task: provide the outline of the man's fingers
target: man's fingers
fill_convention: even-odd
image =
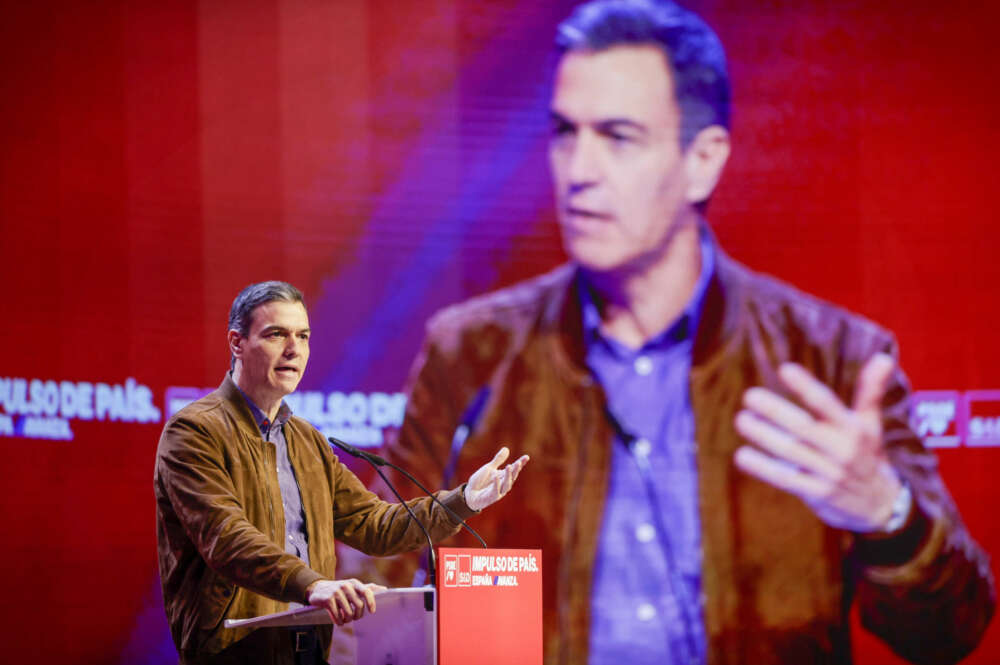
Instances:
[[[504,469],[503,480],[500,496],[505,495],[511,489],[513,482],[514,465],[509,465]]]
[[[358,595],[357,601],[353,608],[353,619],[356,620],[360,619],[364,614],[365,609],[366,605],[366,600],[359,596]]]
[[[806,405],[813,413],[830,422],[841,423],[849,421],[852,415],[850,410],[828,386],[818,380],[804,368],[794,363],[783,363],[777,371],[782,381],[802,403]]]
[[[810,428],[814,427],[816,421],[810,413],[793,403],[768,389],[760,387],[754,387],[744,391],[743,403],[749,410],[763,417],[789,431],[795,432],[798,436],[808,436]]]
[[[376,603],[373,590],[367,589],[365,595],[365,597],[369,613],[374,613],[376,610]]]
[[[344,581],[336,595],[345,622],[352,619],[357,620],[363,616],[366,605],[373,604],[374,598],[368,599],[370,592],[363,583],[355,579],[350,579]]]
[[[522,455],[518,460],[511,465],[513,467],[511,481],[511,486],[514,483],[522,470],[530,459],[528,455]]]
[[[493,484],[495,473],[511,453],[505,445],[497,452],[493,458],[474,473],[470,479],[470,484],[474,490],[484,489]]]
[[[346,602],[343,598],[342,594],[338,592],[331,595],[326,601],[325,606],[334,624],[340,626],[347,622],[346,616],[344,610],[343,603]]]
[[[866,363],[860,373],[854,399],[854,409],[860,412],[867,412],[879,410],[895,366],[895,361],[890,355],[880,352],[872,356]]]
[[[346,598],[342,590],[339,588],[333,592],[327,602],[331,605],[328,609],[334,618],[334,622],[338,625],[342,625],[347,622],[347,618],[348,614],[345,614]]]
[[[814,448],[824,455],[839,459],[843,457],[842,443],[828,423],[819,421],[808,412],[790,401],[765,388],[755,387],[747,390],[744,394],[744,404],[748,411],[784,430],[801,442]]]
[[[822,453],[826,450],[806,444],[785,430],[766,421],[749,411],[741,411],[736,415],[735,424],[738,432],[777,459],[805,469],[814,474],[826,475],[831,463]]]
[[[517,460],[510,464],[503,470],[502,483],[499,488],[499,496],[501,497],[510,491],[519,474],[529,459],[528,455],[523,455]]]
[[[345,621],[349,617],[356,617],[357,606],[360,602],[352,583],[350,582],[343,585],[336,595],[337,601]]]
[[[885,452],[881,447],[880,406],[894,368],[894,360],[886,354],[876,354],[862,367],[851,408],[844,404],[836,393],[799,365],[787,362],[778,368],[779,378],[802,408],[772,391],[762,388],[751,388],[742,395],[746,410],[738,414],[734,423],[737,430],[758,447],[745,446],[737,450],[734,460],[739,468],[762,481],[799,497],[825,522],[839,528],[867,529],[874,511],[881,510],[880,486],[876,472],[884,461]]]
[[[374,595],[378,592],[385,591],[386,587],[372,583],[363,583],[355,578],[336,581],[320,581],[310,595],[309,603],[324,608],[328,613],[332,622],[338,626],[363,617],[366,608],[371,612],[375,612],[376,606]]]
[[[757,478],[777,488],[805,499],[810,499],[822,495],[825,486],[821,481],[801,471],[791,464],[771,457],[760,451],[748,446],[743,446],[736,451],[734,458],[737,467]]]
[[[481,510],[494,502],[509,492],[521,470],[530,458],[525,454],[502,469],[497,468],[510,456],[510,450],[505,446],[499,450],[492,460],[479,469],[471,476],[466,489],[466,499],[473,510]]]
[[[375,597],[376,593],[382,592],[388,589],[384,586],[372,583],[370,583],[365,585],[365,597],[368,607],[369,612],[375,613],[376,609],[376,604]]]
[[[498,469],[509,456],[510,452],[508,448],[505,446],[499,450],[489,464],[493,469]]]

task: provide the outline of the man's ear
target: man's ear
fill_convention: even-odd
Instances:
[[[242,346],[245,339],[237,330],[229,329],[227,339],[230,351],[234,359],[235,358],[240,358],[242,354]]]
[[[688,182],[686,197],[689,204],[697,204],[709,199],[719,180],[730,153],[730,141],[729,132],[721,126],[713,125],[700,130],[684,153],[684,166]]]

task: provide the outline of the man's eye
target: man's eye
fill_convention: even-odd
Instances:
[[[552,124],[550,132],[553,137],[559,137],[568,135],[574,132],[573,126],[568,123],[561,122],[557,122]]]

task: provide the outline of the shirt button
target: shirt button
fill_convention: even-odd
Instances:
[[[643,523],[638,526],[635,531],[635,536],[638,541],[642,543],[650,543],[655,537],[655,530],[653,526],[647,523]]]
[[[653,368],[653,364],[649,357],[643,355],[638,357],[634,362],[634,368],[637,373],[642,376],[645,376],[651,373]]]
[[[634,454],[644,458],[648,456],[651,451],[652,446],[649,440],[645,438],[639,438],[634,441],[633,446]]]
[[[650,621],[656,616],[657,612],[655,607],[649,603],[641,603],[636,610],[636,616],[639,621]]]

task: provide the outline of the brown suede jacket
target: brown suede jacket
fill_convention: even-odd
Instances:
[[[349,469],[341,464],[322,435],[307,422],[294,416],[284,425],[288,450],[302,497],[311,567],[284,550],[285,526],[274,445],[263,440],[249,408],[228,374],[219,389],[179,411],[166,423],[157,450],[154,483],[160,575],[166,613],[182,662],[193,662],[220,651],[249,634],[250,629],[223,629],[223,619],[252,617],[285,610],[289,601],[307,604],[306,588],[317,579],[334,579],[336,571],[335,539],[376,557],[418,548],[426,541],[400,504],[385,503],[365,488]],[[427,498],[408,502],[436,541],[454,534],[460,525]],[[438,498],[463,518],[472,515],[459,489],[438,494]]]
[[[689,387],[695,419],[703,558],[703,606],[710,664],[851,663],[848,612],[857,601],[864,625],[913,663],[954,663],[977,645],[994,611],[994,587],[987,556],[971,539],[936,469],[936,461],[908,426],[908,385],[898,370],[884,401],[884,440],[895,468],[912,489],[915,504],[907,523],[893,535],[864,537],[826,526],[799,499],[741,473],[732,460],[742,441],[732,424],[745,389],[759,384],[785,394],[775,372],[781,361],[800,362],[850,404],[859,368],[876,350],[896,354],[892,336],[872,323],[741,266],[719,251],[695,342]],[[576,272],[569,264],[527,282],[443,310],[429,322],[427,338],[411,375],[406,418],[387,455],[429,483],[444,484],[452,436],[468,403],[484,385],[492,389],[484,415],[459,456],[456,475],[461,478],[502,443],[533,458],[510,495],[477,520],[476,527],[492,546],[543,548],[545,662],[549,665],[583,665],[587,659],[591,582],[608,481],[612,429],[603,413],[604,393],[585,368],[580,306],[573,287]]]

